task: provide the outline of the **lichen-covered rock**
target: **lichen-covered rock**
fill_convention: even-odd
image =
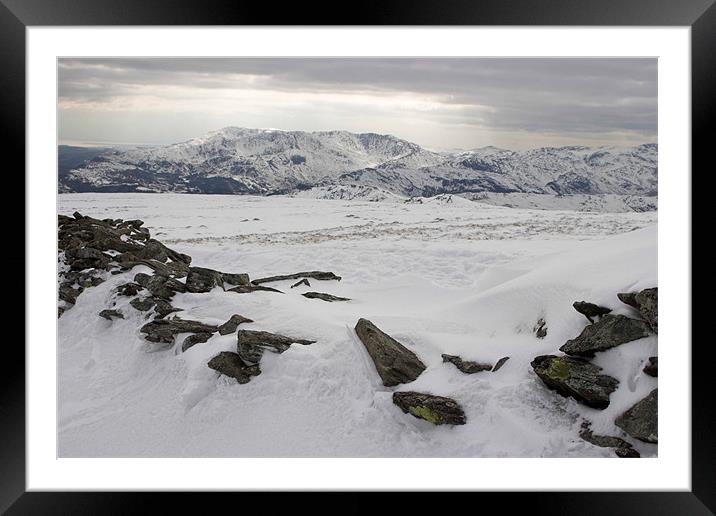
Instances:
[[[571,397],[584,404],[593,408],[602,409],[606,408],[610,401],[609,396],[615,390],[619,382],[614,378],[607,375],[600,374],[601,368],[582,359],[568,356],[542,355],[532,360],[531,365],[537,375],[547,387],[566,397]]]
[[[250,381],[251,377],[259,375],[261,372],[258,365],[245,365],[238,354],[230,352],[221,352],[208,362],[208,366],[222,374],[236,379],[238,383],[245,384]]]
[[[410,350],[375,326],[371,321],[362,318],[356,323],[355,330],[357,335],[366,348],[385,386],[393,386],[414,381],[426,368],[422,361]]]
[[[466,374],[472,374],[484,371],[489,371],[493,369],[493,366],[489,364],[483,364],[472,361],[466,361],[458,356],[446,354],[441,354],[444,363],[451,363],[457,367],[462,372]]]
[[[200,343],[205,343],[211,338],[212,334],[204,332],[206,333],[199,333],[190,335],[184,339],[181,349],[183,353],[184,352],[193,346]]]
[[[329,302],[342,301],[350,301],[350,299],[329,294],[317,292],[306,292],[301,295],[305,297],[311,299],[318,299]]]
[[[575,310],[583,315],[588,319],[590,323],[594,323],[593,318],[597,317],[601,317],[611,312],[612,310],[608,308],[584,301],[578,301],[573,303],[573,307]]]
[[[239,314],[233,314],[229,320],[219,326],[218,329],[220,335],[227,335],[233,333],[241,323],[250,323],[254,321]]]
[[[405,391],[401,392],[394,392],[392,397],[393,401],[404,413],[408,413],[417,418],[423,419],[436,425],[448,424],[451,425],[462,425],[466,423],[466,417],[464,412],[460,405],[451,398],[410,391]]]
[[[615,424],[631,436],[645,442],[654,443],[658,443],[658,389],[654,389],[643,399],[639,401],[615,420]]]
[[[331,272],[317,271],[311,271],[307,272],[301,272],[292,274],[267,277],[252,280],[251,283],[256,285],[264,283],[273,282],[291,279],[308,278],[312,278],[318,280],[335,280],[340,281],[341,277]]]
[[[272,333],[264,331],[250,330],[240,330],[237,334],[237,348],[238,354],[245,363],[259,363],[265,349],[275,353],[283,353],[293,344],[309,345],[316,342],[312,340],[300,339]]]
[[[494,367],[493,366],[492,372],[495,372],[499,370],[507,361],[511,357],[507,356],[498,360]]]
[[[117,310],[110,309],[106,309],[99,312],[99,316],[111,321],[112,319],[117,318],[124,319],[124,317],[122,313]]]
[[[658,377],[658,357],[654,356],[655,357],[649,357],[648,362],[643,369],[644,373],[650,376],[654,377]]]
[[[586,326],[579,336],[566,342],[559,350],[571,355],[587,357],[594,356],[595,352],[607,350],[621,344],[646,337],[650,335],[649,325],[643,321],[632,319],[622,315],[616,315],[606,314],[596,323]]]

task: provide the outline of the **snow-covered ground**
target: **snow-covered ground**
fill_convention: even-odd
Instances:
[[[240,328],[265,330],[318,341],[310,346],[295,345],[281,355],[266,353],[261,363],[262,373],[244,386],[207,368],[206,362],[220,351],[235,351],[236,335],[217,336],[182,353],[175,348],[157,350],[139,334],[144,314],[118,302],[127,319],[110,322],[96,315],[109,305],[116,286],[149,269],[137,267],[83,292],[76,305],[59,319],[59,455],[65,457],[121,456],[256,457],[322,456],[351,457],[433,456],[438,457],[615,457],[611,449],[593,446],[577,437],[582,417],[590,419],[594,433],[625,436],[613,423],[615,417],[656,387],[657,380],[640,372],[648,356],[656,355],[656,337],[638,340],[598,354],[594,361],[621,382],[607,410],[590,409],[547,389],[531,370],[530,361],[537,355],[553,353],[588,322],[571,307],[572,301],[585,300],[609,306],[617,313],[630,314],[631,309],[618,301],[615,294],[657,285],[657,213],[598,213],[512,209],[446,196],[410,203],[271,197],[150,194],[60,194],[57,213],[79,212],[98,218],[142,218],[154,237],[176,250],[193,256],[192,264],[228,272],[248,272],[252,278],[310,270],[334,271],[343,281],[311,281],[312,287],[291,289],[289,281],[270,284],[286,293],[237,294],[216,289],[206,294],[177,294],[171,303],[184,309],[180,317],[221,324],[236,312],[257,321]],[[416,353],[428,367],[416,381],[393,388],[384,387],[353,328],[360,317],[366,317]],[[435,426],[401,412],[390,400],[393,390],[417,390],[454,398],[466,409],[466,426]],[[512,357],[499,371],[466,375],[441,360],[441,352],[492,364],[504,355]],[[299,295],[309,289],[351,298],[347,303],[328,303]],[[541,316],[547,322],[548,336],[538,340],[531,329]],[[657,447],[628,439],[645,456],[655,456]]]

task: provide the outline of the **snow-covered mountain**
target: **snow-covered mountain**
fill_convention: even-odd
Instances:
[[[437,153],[393,136],[370,133],[356,134],[344,131],[312,132],[251,129],[228,127],[188,141],[170,145],[123,150],[112,150],[93,157],[60,178],[60,192],[104,191],[109,192],[149,191],[166,192],[278,194],[318,187],[349,185],[378,188],[404,196],[428,196],[444,193],[514,192],[557,195],[574,194],[607,194],[653,196],[657,194],[657,144],[647,144],[634,147],[576,147],[542,148],[519,152],[490,147],[465,152]]]

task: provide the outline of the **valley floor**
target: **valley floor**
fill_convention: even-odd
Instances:
[[[206,294],[177,294],[171,303],[184,309],[179,316],[220,325],[236,312],[257,321],[240,328],[264,330],[318,341],[310,346],[293,346],[281,355],[266,353],[261,363],[262,373],[243,386],[205,366],[220,351],[235,351],[237,335],[217,336],[182,353],[176,348],[156,349],[138,333],[145,314],[117,302],[127,318],[110,322],[96,315],[110,305],[114,287],[149,269],[140,266],[86,290],[58,321],[59,350],[58,455],[64,457],[411,457],[614,457],[613,450],[589,444],[578,437],[582,417],[590,420],[595,433],[623,436],[613,419],[656,387],[657,380],[640,372],[648,356],[656,355],[656,336],[637,340],[598,354],[594,362],[621,382],[607,410],[590,409],[547,389],[531,370],[530,361],[537,355],[553,353],[588,323],[571,305],[584,299],[629,315],[629,308],[618,301],[615,294],[657,285],[657,213],[595,213],[514,209],[490,206],[457,197],[425,199],[422,204],[267,197],[152,194],[60,194],[57,213],[144,220],[154,238],[193,258],[192,265],[258,277],[312,270],[333,271],[342,281],[311,281],[312,287],[289,288],[294,280],[268,284],[285,292],[230,293],[217,288]],[[419,355],[428,368],[414,383],[385,388],[353,328],[360,317],[368,319]],[[390,400],[394,390],[417,390],[454,398],[466,409],[467,425],[437,427],[403,413]],[[466,375],[441,360],[442,352],[492,364],[505,355],[511,357],[499,371]],[[351,298],[350,302],[329,303],[299,295],[308,289]],[[656,446],[629,439],[644,457],[657,455]],[[548,335],[538,340],[532,329],[539,318],[547,320]]]

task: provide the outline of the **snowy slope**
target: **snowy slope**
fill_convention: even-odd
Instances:
[[[306,189],[315,186],[351,185],[375,187],[400,195],[411,196],[428,196],[441,193],[484,192],[517,192],[559,194],[608,194],[653,196],[657,191],[657,147],[653,144],[627,148],[607,147],[597,148],[577,147],[543,148],[522,152],[515,152],[489,147],[468,152],[436,153],[394,136],[369,133],[356,134],[343,131],[313,132],[268,130],[228,127],[185,142],[164,146],[110,151],[94,157],[70,171],[60,179],[60,191],[130,191],[276,194]]]
[[[302,298],[303,288],[290,289],[290,281],[271,284],[286,294],[263,292],[239,295],[217,289],[207,294],[177,294],[172,302],[185,310],[181,317],[219,324],[236,312],[258,321],[245,327],[316,339],[311,346],[294,346],[281,355],[265,354],[260,375],[244,386],[217,374],[205,365],[217,352],[235,349],[236,335],[216,336],[182,354],[176,349],[157,350],[139,336],[142,314],[119,302],[126,319],[109,322],[96,316],[112,300],[112,289],[144,269],[140,266],[83,292],[76,305],[59,319],[59,456],[345,457],[392,456],[493,457],[614,457],[611,449],[595,447],[577,437],[582,416],[592,420],[594,431],[625,437],[613,424],[614,416],[656,386],[656,380],[641,373],[645,358],[656,354],[656,338],[641,339],[597,355],[595,361],[621,382],[607,411],[592,410],[547,390],[532,372],[528,362],[537,355],[555,352],[566,340],[578,334],[588,321],[570,307],[573,301],[585,299],[614,308],[617,313],[630,313],[614,294],[657,284],[656,213],[591,213],[510,209],[444,196],[408,203],[241,196],[102,194],[68,194],[59,197],[60,214],[77,210],[94,217],[142,218],[156,238],[193,257],[193,265],[250,273],[253,277],[315,269],[330,270],[344,277],[342,281],[312,281],[312,289],[353,299],[345,304]],[[390,400],[394,389],[383,387],[353,328],[359,317],[367,317],[419,355],[429,368],[415,381],[396,390],[422,390],[455,398],[465,409],[469,423],[459,427],[436,427],[401,412]],[[465,375],[440,359],[442,352],[482,361],[511,357],[499,372]],[[538,317],[545,317],[549,329],[546,339],[537,339],[531,330]],[[656,455],[656,446],[630,440],[645,457]]]

